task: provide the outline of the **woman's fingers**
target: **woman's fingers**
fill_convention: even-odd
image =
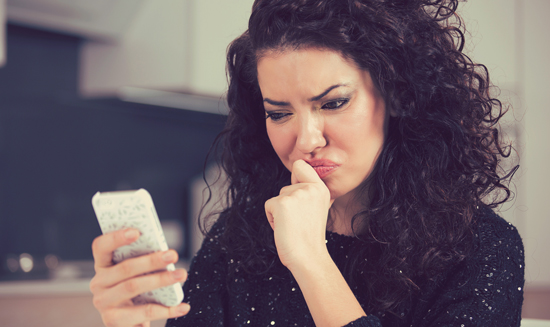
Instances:
[[[177,306],[171,307],[167,307],[157,304],[150,304],[135,306],[130,306],[106,311],[102,316],[105,325],[114,327],[123,326],[117,322],[123,322],[124,326],[134,326],[142,324],[149,321],[179,317],[188,313],[190,309],[189,303],[182,303]]]
[[[289,185],[282,187],[279,193],[279,195],[288,195],[292,193],[293,191],[298,189],[302,187],[303,186],[299,184],[295,184],[293,185]]]
[[[171,271],[164,271],[165,267],[169,264],[177,262],[178,254],[173,250],[153,253],[125,260],[115,265],[112,261],[114,250],[122,246],[130,244],[136,241],[140,235],[139,231],[135,229],[127,229],[110,233],[97,237],[92,245],[96,274],[90,284],[90,289],[94,295],[93,303],[100,313],[106,326],[149,326],[148,321],[160,319],[172,318],[184,315],[189,311],[189,305],[184,303],[174,307],[167,307],[157,304],[151,304],[134,306],[131,299],[140,294],[162,287],[185,281],[188,273],[182,269]]]
[[[166,271],[149,274],[129,279],[122,282],[110,288],[104,290],[100,293],[94,296],[93,302],[95,307],[100,311],[121,306],[126,303],[130,299],[140,294],[162,287],[171,285],[177,282],[182,282],[186,280],[187,276],[187,272],[183,269],[178,269],[174,271]]]
[[[105,268],[103,271],[98,272],[102,277],[100,282],[98,281],[100,287],[110,287],[124,280],[147,273],[164,269],[167,265],[178,261],[178,255],[176,251],[172,250],[161,252],[157,252],[133,258],[127,259],[114,266]]]
[[[298,160],[293,163],[291,178],[291,184],[281,188],[279,195],[265,202],[265,210],[268,221],[274,232],[275,242],[279,256],[284,265],[288,267],[308,257],[312,245],[325,246],[324,242],[328,213],[332,203],[330,191],[314,169],[304,160]]]
[[[112,259],[114,250],[122,246],[130,244],[137,240],[141,233],[135,229],[125,229],[99,236],[92,242],[92,249],[96,271],[100,268],[108,267],[113,265]]]

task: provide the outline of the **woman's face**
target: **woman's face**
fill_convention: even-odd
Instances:
[[[313,167],[330,190],[331,198],[335,200],[345,195],[353,195],[353,191],[369,176],[381,151],[385,137],[386,125],[386,115],[385,104],[367,71],[361,70],[354,62],[344,59],[338,52],[311,48],[278,52],[269,52],[259,59],[257,68],[259,85],[261,90],[266,116],[266,125],[268,136],[275,151],[286,168],[290,170],[296,160],[303,159]]]

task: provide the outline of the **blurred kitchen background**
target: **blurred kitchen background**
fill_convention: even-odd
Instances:
[[[0,0],[0,325],[5,326],[101,326],[101,319],[92,307],[88,284],[93,274],[90,242],[101,233],[89,201],[96,191],[146,188],[151,193],[171,246],[177,249],[185,267],[202,239],[196,228],[197,211],[203,200],[202,170],[206,166],[215,171],[215,162],[204,163],[211,144],[224,125],[227,109],[224,98],[226,89],[225,52],[228,43],[246,29],[253,0]],[[550,121],[549,99],[550,53],[550,0],[470,0],[462,2],[461,13],[468,29],[466,48],[471,57],[489,67],[493,82],[500,87],[500,100],[512,107],[502,127],[506,137],[513,142],[520,166],[512,185],[515,200],[500,207],[500,214],[517,227],[524,240],[526,259],[526,277],[524,318],[550,319],[550,237],[550,214],[545,204],[549,199]]]

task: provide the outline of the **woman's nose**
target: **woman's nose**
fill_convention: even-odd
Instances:
[[[317,117],[314,115],[308,115],[307,117],[303,117],[299,122],[298,130],[297,134],[296,147],[300,152],[305,153],[310,153],[315,151],[315,149],[324,147],[327,143],[325,138],[322,117]]]

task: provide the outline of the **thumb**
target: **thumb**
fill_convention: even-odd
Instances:
[[[305,161],[301,159],[297,160],[293,163],[291,175],[291,184],[293,185],[299,183],[324,183],[319,176],[312,166],[305,162]]]

